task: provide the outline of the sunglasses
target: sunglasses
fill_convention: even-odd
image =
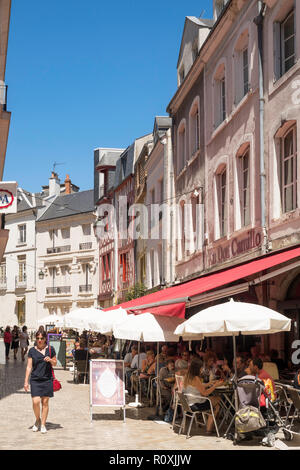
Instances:
[[[35,338],[39,341],[45,340],[45,338],[41,337],[37,337],[39,338]]]

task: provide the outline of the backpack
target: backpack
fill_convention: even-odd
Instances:
[[[251,432],[255,431],[262,428],[266,426],[266,423],[260,411],[256,408],[252,406],[248,406],[241,409],[236,413],[235,420],[235,424],[236,432],[240,434]]]

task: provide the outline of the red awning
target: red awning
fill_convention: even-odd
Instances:
[[[184,318],[183,307],[190,298],[234,282],[244,278],[250,276],[292,260],[300,256],[300,247],[287,250],[279,253],[267,255],[262,258],[247,262],[241,265],[218,272],[203,276],[194,280],[159,291],[104,310],[110,310],[121,307],[128,310],[140,307],[139,313],[148,311],[157,314],[155,315],[174,316]]]

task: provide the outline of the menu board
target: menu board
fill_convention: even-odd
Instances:
[[[57,362],[57,366],[60,367],[66,367],[66,345],[64,341],[61,341],[61,334],[56,334],[50,333],[47,335],[48,341],[48,345],[53,347],[55,349]]]
[[[125,407],[125,386],[124,365],[124,361],[118,360],[90,360],[90,406],[113,407]]]
[[[75,338],[63,338],[63,342],[65,342],[66,357],[67,361],[69,359],[73,359],[73,356],[72,352],[75,348]]]

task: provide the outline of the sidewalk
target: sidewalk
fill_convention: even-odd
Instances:
[[[50,410],[47,423],[48,434],[32,433],[31,428],[34,422],[30,393],[25,393],[23,387],[26,365],[19,358],[15,362],[11,355],[8,365],[0,366],[0,450],[34,450],[38,449],[57,450],[131,450],[135,449],[146,450],[204,450],[247,450],[251,449],[270,450],[258,445],[257,441],[249,442],[237,447],[233,446],[232,442],[221,438],[205,436],[205,429],[196,429],[191,433],[192,437],[188,441],[184,435],[178,436],[171,428],[169,424],[159,424],[146,419],[148,415],[154,415],[154,409],[145,408],[137,410],[126,410],[126,423],[123,423],[123,417],[118,411],[94,408],[94,421],[90,424],[89,407],[89,385],[79,384],[73,384],[71,371],[56,370],[55,374],[62,383],[62,390],[56,393],[54,398],[50,400]],[[295,441],[293,445],[299,445]]]

